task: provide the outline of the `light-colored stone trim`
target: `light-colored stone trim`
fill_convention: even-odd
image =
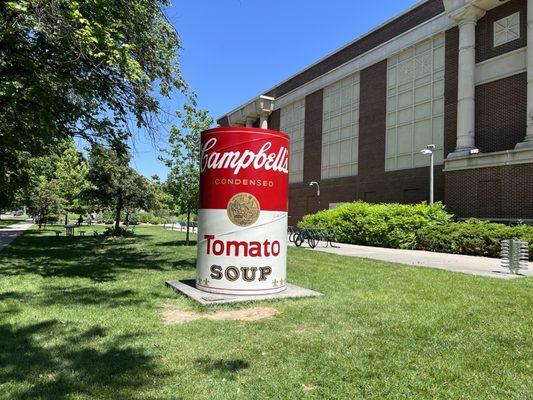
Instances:
[[[445,160],[445,165],[444,172],[463,170],[505,166],[512,165],[533,163],[533,148],[528,148],[524,149],[517,149],[484,154],[484,153]]]
[[[476,85],[480,85],[495,81],[521,73],[526,72],[527,64],[526,60],[527,48],[523,46],[523,48],[518,49],[476,64]]]

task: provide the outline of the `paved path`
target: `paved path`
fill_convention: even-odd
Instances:
[[[323,247],[322,242],[315,250],[336,254],[377,260],[432,268],[442,269],[455,272],[506,279],[519,277],[511,274],[507,270],[501,267],[501,260],[492,258],[440,253],[416,250],[403,250],[344,244],[338,244],[339,248]],[[533,276],[533,262],[529,262],[529,269],[521,271],[522,275],[529,276]],[[303,247],[311,250],[305,244]]]
[[[4,247],[14,240],[14,239],[25,231],[34,224],[30,221],[24,221],[11,225],[5,228],[0,228],[0,251],[2,251]]]

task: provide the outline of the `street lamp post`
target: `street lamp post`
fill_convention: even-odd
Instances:
[[[320,186],[318,182],[314,181],[313,181],[311,182],[310,182],[309,186],[316,186],[317,190],[316,193],[317,197],[320,197]]]
[[[421,154],[428,155],[430,155],[430,204],[434,204],[434,151],[436,146],[433,144],[429,144],[431,145],[427,145],[426,149],[421,150]]]
[[[320,203],[321,205],[320,198],[320,186],[318,182],[314,181],[313,181],[311,182],[310,182],[309,186],[313,187],[316,186],[316,192],[317,200],[319,208],[320,208]]]

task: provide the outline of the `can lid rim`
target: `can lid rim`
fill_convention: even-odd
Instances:
[[[283,137],[289,139],[289,136],[285,133],[279,130],[265,129],[251,127],[233,126],[226,126],[222,127],[218,127],[209,129],[202,132],[202,135],[209,134],[214,132],[235,131],[239,131],[251,133],[269,133],[274,135]]]

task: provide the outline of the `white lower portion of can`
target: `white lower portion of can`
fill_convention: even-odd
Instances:
[[[207,292],[240,295],[256,295],[274,293],[282,291],[286,288],[287,223],[287,212],[261,211],[258,220],[252,225],[248,227],[240,227],[233,224],[229,219],[226,210],[212,209],[200,209],[198,216],[198,227],[197,288]]]

